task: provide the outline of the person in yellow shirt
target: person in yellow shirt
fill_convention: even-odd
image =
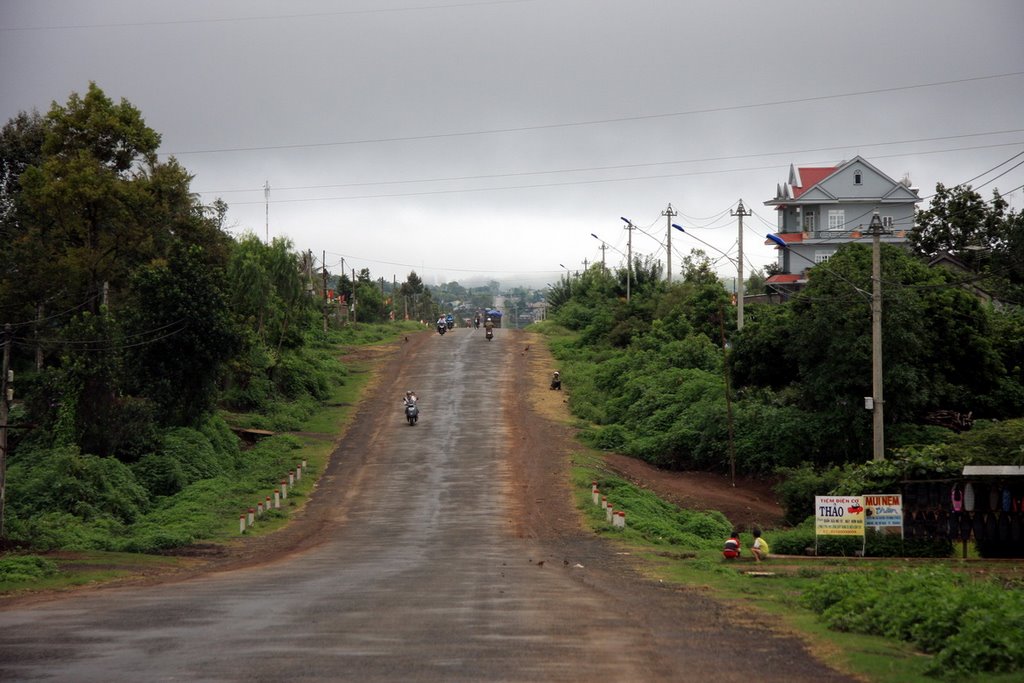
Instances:
[[[767,558],[769,554],[769,545],[762,537],[761,529],[755,528],[752,533],[753,533],[754,541],[751,547],[751,552],[753,556],[758,563]]]

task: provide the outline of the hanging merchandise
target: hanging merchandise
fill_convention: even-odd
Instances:
[[[975,510],[975,503],[976,505],[974,485],[969,482],[965,484],[963,492],[963,507],[965,511],[971,512]]]

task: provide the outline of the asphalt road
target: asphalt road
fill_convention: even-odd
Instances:
[[[634,596],[621,578],[610,588],[572,560],[553,562],[550,548],[512,533],[513,490],[506,459],[511,441],[502,394],[511,390],[513,356],[520,350],[508,330],[497,330],[493,342],[484,341],[482,330],[460,329],[424,340],[391,377],[383,377],[377,393],[393,403],[357,431],[337,454],[347,465],[329,474],[317,495],[331,508],[331,523],[318,546],[279,561],[172,584],[111,589],[0,611],[0,680],[103,681],[577,681],[798,680],[800,676],[771,675],[747,652],[719,652],[722,623],[693,627],[685,634],[667,633],[647,616],[647,604],[670,610],[669,622],[693,618],[694,603],[686,594],[647,586]],[[767,657],[805,656],[812,675],[804,680],[845,680],[797,651],[799,646],[784,640]],[[400,398],[406,388],[420,396],[421,418],[416,427],[405,424]],[[742,636],[763,645],[766,635],[757,629]]]

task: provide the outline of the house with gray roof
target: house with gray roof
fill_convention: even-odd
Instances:
[[[870,244],[871,239],[866,233],[874,211],[878,211],[884,227],[888,233],[881,238],[885,243],[906,244],[908,234],[914,225],[916,204],[922,200],[907,178],[897,182],[859,155],[834,167],[796,167],[791,164],[787,181],[777,185],[776,196],[763,204],[775,207],[777,214],[777,237],[785,242],[788,248],[779,248],[779,272],[767,278],[767,285],[780,292],[795,291],[805,284],[807,269],[826,261],[844,244],[859,241]]]

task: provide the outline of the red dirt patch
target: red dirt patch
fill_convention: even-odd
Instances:
[[[605,461],[609,468],[635,485],[650,490],[663,499],[684,508],[700,510],[719,510],[739,530],[749,530],[756,526],[763,528],[774,528],[782,525],[784,513],[773,494],[771,481],[746,477],[737,477],[735,488],[731,483],[729,476],[707,472],[679,472],[662,470],[635,458],[617,454],[605,454]]]

